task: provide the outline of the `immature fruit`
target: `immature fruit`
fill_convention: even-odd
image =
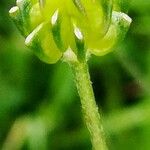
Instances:
[[[48,63],[54,63],[58,61],[66,50],[70,48],[76,55],[79,60],[81,60],[85,58],[87,52],[97,55],[103,55],[109,52],[119,39],[123,37],[127,30],[132,20],[125,14],[120,12],[112,11],[113,6],[118,6],[110,0],[17,0],[16,5],[18,5],[14,7],[9,11],[11,16],[24,37],[26,37],[25,44],[32,49],[39,58]]]

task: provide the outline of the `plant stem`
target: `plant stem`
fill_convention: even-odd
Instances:
[[[93,146],[93,150],[107,150],[107,147],[105,142],[103,128],[101,123],[101,119],[99,114],[97,105],[96,104],[92,86],[91,84],[90,77],[88,69],[88,66],[86,62],[78,62],[80,61],[71,64],[74,75],[77,88],[81,101],[83,113],[86,124],[91,136],[91,141]]]

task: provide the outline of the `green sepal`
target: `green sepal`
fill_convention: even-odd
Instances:
[[[16,3],[19,8],[20,13],[20,17],[22,21],[23,25],[22,26],[23,29],[21,29],[25,32],[23,32],[25,37],[31,32],[31,28],[30,17],[30,11],[32,7],[32,4],[30,0],[17,0],[17,2]]]
[[[51,18],[51,20],[52,30],[50,32],[52,31],[53,37],[56,44],[59,50],[60,48],[61,51],[65,51],[67,49],[64,49],[63,43],[61,37],[61,30],[60,32],[61,28],[61,22],[59,14],[59,12],[60,11],[56,10]]]
[[[33,30],[33,32],[29,34],[25,41],[25,43],[28,47],[32,49],[35,54],[43,61],[50,64],[55,63],[61,58],[62,54],[57,47],[54,41],[53,42],[53,38],[51,34],[47,32],[50,30],[50,27],[48,23],[43,23],[38,26],[38,27]]]
[[[17,6],[12,7],[9,12],[9,13],[11,17],[18,29],[24,37],[27,37],[29,33],[30,34],[33,29],[43,21],[42,18],[40,10],[39,5],[38,3],[34,3],[32,2],[33,0],[32,1],[28,0],[20,0],[20,1],[18,0],[17,2]]]
[[[111,23],[112,10],[113,6],[113,0],[101,0],[103,12],[104,12],[104,21],[103,21],[105,29],[104,27],[104,34],[108,31],[110,23]]]
[[[86,51],[85,46],[84,37],[82,33],[79,28],[74,25],[74,35],[76,47],[77,52],[75,53],[77,53],[77,57],[79,61],[84,61],[86,56]]]
[[[123,13],[119,12],[113,11],[112,15],[112,19],[111,24],[108,31],[104,37],[103,39],[98,42],[95,42],[95,48],[89,48],[89,51],[93,54],[99,56],[105,55],[106,54],[113,50],[113,49],[117,44],[123,40],[127,32],[132,21],[130,17]]]
[[[112,25],[113,23],[117,31],[117,42],[120,42],[124,39],[127,32],[129,28],[131,23],[132,23],[132,20],[127,14],[120,12],[113,11],[112,18]]]
[[[30,32],[40,24],[44,21],[42,16],[41,9],[39,5],[39,3],[34,3],[36,4],[33,4],[31,9],[30,10],[29,15],[30,15],[29,19],[30,17]]]
[[[18,6],[16,6],[12,7],[9,11],[9,14],[16,26],[22,35],[25,36],[25,34],[24,30],[22,17]]]

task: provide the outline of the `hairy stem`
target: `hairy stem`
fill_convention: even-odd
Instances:
[[[96,104],[92,86],[91,84],[90,77],[88,69],[88,66],[86,62],[76,62],[71,64],[74,75],[77,88],[81,101],[83,114],[84,116],[85,122],[90,133],[91,137],[92,144],[93,146],[93,150],[107,150],[106,144],[105,142],[103,129],[100,116],[98,110],[98,108]]]

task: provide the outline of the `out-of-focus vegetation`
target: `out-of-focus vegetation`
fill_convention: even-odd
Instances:
[[[13,0],[1,0],[0,5],[0,149],[5,150],[86,150],[91,150],[90,138],[87,130],[83,122],[81,108],[79,98],[73,81],[72,74],[67,64],[60,62],[54,65],[48,65],[43,63],[30,52],[24,45],[24,41],[11,20],[8,15],[8,9],[16,2]],[[132,0],[129,12],[129,16],[134,20],[125,40],[119,45],[114,52],[102,57],[97,57],[93,56],[89,62],[90,66],[90,71],[97,103],[103,109],[103,122],[106,134],[108,145],[110,150],[150,150],[150,144],[150,62],[150,4],[149,0]]]

